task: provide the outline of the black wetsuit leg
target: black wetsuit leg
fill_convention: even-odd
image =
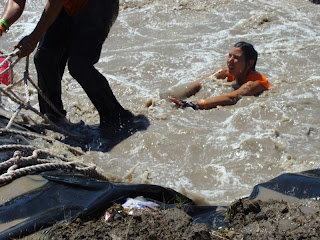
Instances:
[[[126,112],[117,100],[112,91],[107,80],[93,65],[98,62],[103,44],[113,24],[117,17],[119,9],[119,2],[115,0],[90,0],[85,10],[75,17],[72,26],[72,38],[69,51],[68,68],[72,76],[79,82],[98,111],[100,116],[100,125],[118,124],[120,115],[127,113]]]
[[[71,20],[64,10],[62,10],[58,17],[45,33],[39,44],[34,58],[34,62],[36,67],[38,79],[38,85],[44,94],[63,115],[67,115],[63,108],[61,97],[61,81],[65,68],[67,60],[67,54],[70,35],[70,26]],[[39,94],[38,96],[41,113],[59,116],[54,111]]]
[[[91,101],[99,112],[101,125],[107,125],[119,122],[119,118],[133,116],[130,112],[124,110],[115,97],[111,89],[107,80],[94,66],[99,60],[103,43],[107,37],[111,27],[117,17],[119,9],[119,4],[118,0],[91,0],[86,8],[79,14],[73,17],[68,16],[63,9],[59,16],[46,32],[39,45],[35,58],[35,63],[38,75],[38,85],[53,104],[65,115],[61,99],[61,79],[68,60],[68,68],[72,77],[76,79],[83,88]],[[54,114],[53,109],[39,96],[40,109],[42,113],[47,113]]]

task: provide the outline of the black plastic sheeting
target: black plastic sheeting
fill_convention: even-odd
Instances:
[[[272,190],[290,197],[293,197],[301,199],[309,199],[320,200],[320,169],[315,169],[298,173],[289,173],[283,174],[265,183],[259,184],[255,186],[250,196],[249,195],[249,199],[253,199],[259,196],[259,194],[261,187]]]
[[[91,179],[81,176],[67,174],[59,171],[54,172],[47,172],[41,175],[46,179],[49,180],[46,184],[36,189],[14,198],[0,206],[0,229],[2,224],[12,225],[15,222],[20,222],[2,231],[0,234],[0,240],[24,236],[54,224],[63,220],[69,221],[75,217],[81,217],[81,215],[95,214],[96,211],[107,208],[116,202],[118,203],[125,202],[127,197],[145,196],[145,198],[172,204],[178,199],[191,204],[191,200],[172,190],[154,185],[113,183]]]
[[[136,184],[114,183],[86,178],[80,175],[72,175],[58,171],[42,173],[42,177],[48,180],[46,184],[36,189],[11,199],[0,206],[0,226],[12,225],[0,233],[0,239],[3,240],[25,236],[63,220],[69,221],[76,217],[81,217],[81,215],[91,215],[109,207],[115,203],[124,203],[128,197],[133,198],[139,196],[143,196],[147,199],[161,204],[165,207],[173,207],[176,202],[184,202],[184,210],[188,214],[198,223],[205,223],[214,229],[227,225],[223,217],[223,211],[218,210],[222,206],[200,206],[194,205],[192,201],[186,197],[171,189],[155,185],[143,184]],[[294,174],[284,174],[268,182],[260,184],[254,187],[253,191],[249,198],[253,199],[259,196],[259,189],[263,187],[285,195],[302,199],[306,198],[319,199],[320,193],[320,170],[317,169]]]

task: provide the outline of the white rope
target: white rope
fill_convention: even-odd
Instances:
[[[4,162],[0,163],[0,173],[2,173],[0,176],[0,186],[5,185],[20,177],[33,174],[47,171],[60,170],[74,171],[82,174],[89,177],[94,178],[101,180],[108,181],[107,177],[97,171],[95,165],[88,166],[82,163],[78,162],[53,154],[48,151],[36,148],[32,146],[12,144],[13,145],[4,145],[0,146],[0,151],[15,150],[12,157]],[[32,150],[32,154],[28,156],[23,156],[21,151],[18,150]],[[42,155],[47,158],[45,159],[40,158],[41,154]],[[54,159],[47,159],[49,157]]]
[[[0,64],[0,68],[4,66],[7,62],[8,64],[8,66],[4,71],[0,72],[0,76],[4,75],[4,74],[12,69],[21,59],[22,58],[18,58],[17,55],[17,54],[19,51],[19,49],[16,50],[8,54],[1,54],[0,56],[1,58],[5,58]],[[15,57],[17,57],[14,61],[11,60]]]
[[[12,85],[4,89],[0,86],[0,92],[8,97],[13,101],[19,105],[15,112],[12,116],[6,127],[7,130],[13,125],[14,120],[21,110],[23,108],[27,110],[30,110],[41,117],[58,131],[74,139],[78,140],[82,140],[82,138],[78,136],[75,136],[69,132],[62,128],[58,126],[48,118],[36,109],[30,105],[30,97],[29,92],[28,81],[36,88],[38,92],[57,114],[64,118],[64,117],[58,110],[29,77],[29,55],[26,58],[26,64],[25,69],[24,76],[19,82],[23,81],[24,83],[25,89],[26,101],[21,100],[12,90]],[[10,70],[21,58],[16,59],[12,64],[11,59],[17,56],[19,50],[15,50],[15,51],[9,54],[4,54],[0,55],[1,58],[7,57],[0,65],[3,66],[7,62],[9,63],[9,67],[4,71],[0,73],[0,76],[4,74],[5,72]]]

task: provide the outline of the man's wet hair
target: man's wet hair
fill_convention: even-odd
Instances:
[[[258,54],[256,50],[254,48],[252,44],[242,41],[235,43],[234,47],[239,48],[243,51],[245,58],[247,64],[248,64],[250,60],[254,60],[254,63],[252,67],[250,68],[254,71],[255,71],[256,61],[257,63]]]

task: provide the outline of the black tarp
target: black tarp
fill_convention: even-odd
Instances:
[[[289,173],[283,174],[267,182],[256,185],[253,190],[249,198],[249,199],[253,199],[258,197],[262,187],[276,192],[286,196],[301,199],[309,199],[320,200],[320,169],[314,169],[312,170],[296,173]]]
[[[177,200],[187,203],[191,203],[191,200],[170,189],[155,185],[135,184],[114,183],[92,179],[79,175],[72,175],[58,171],[53,172],[47,172],[40,175],[49,181],[42,186],[9,200],[0,206],[0,229],[2,229],[0,236],[0,240],[27,235],[41,229],[52,225],[60,221],[64,220],[68,221],[74,218],[83,215],[91,215],[100,210],[105,209],[115,203],[120,203],[125,202],[126,198],[131,197],[143,196],[147,199],[152,199],[156,201],[172,204]],[[7,224],[8,228],[3,229]]]
[[[76,217],[83,215],[90,215],[107,208],[115,203],[124,203],[128,197],[133,198],[139,196],[143,196],[149,200],[164,204],[167,207],[174,206],[174,202],[184,203],[184,210],[197,222],[205,223],[211,227],[216,228],[225,225],[222,212],[217,210],[218,206],[195,206],[191,200],[171,189],[155,185],[145,184],[136,184],[114,183],[92,179],[79,175],[72,175],[59,171],[41,173],[42,178],[49,180],[46,184],[38,188],[11,199],[0,206],[0,239],[3,240],[26,235],[54,224],[60,221],[64,220],[68,221]],[[259,190],[261,187],[269,189],[279,194],[302,199],[304,198],[319,199],[320,193],[320,170],[317,169],[304,172],[284,174],[267,182],[255,186],[249,198],[253,199],[259,196]],[[5,229],[4,230],[4,226],[9,226]]]

